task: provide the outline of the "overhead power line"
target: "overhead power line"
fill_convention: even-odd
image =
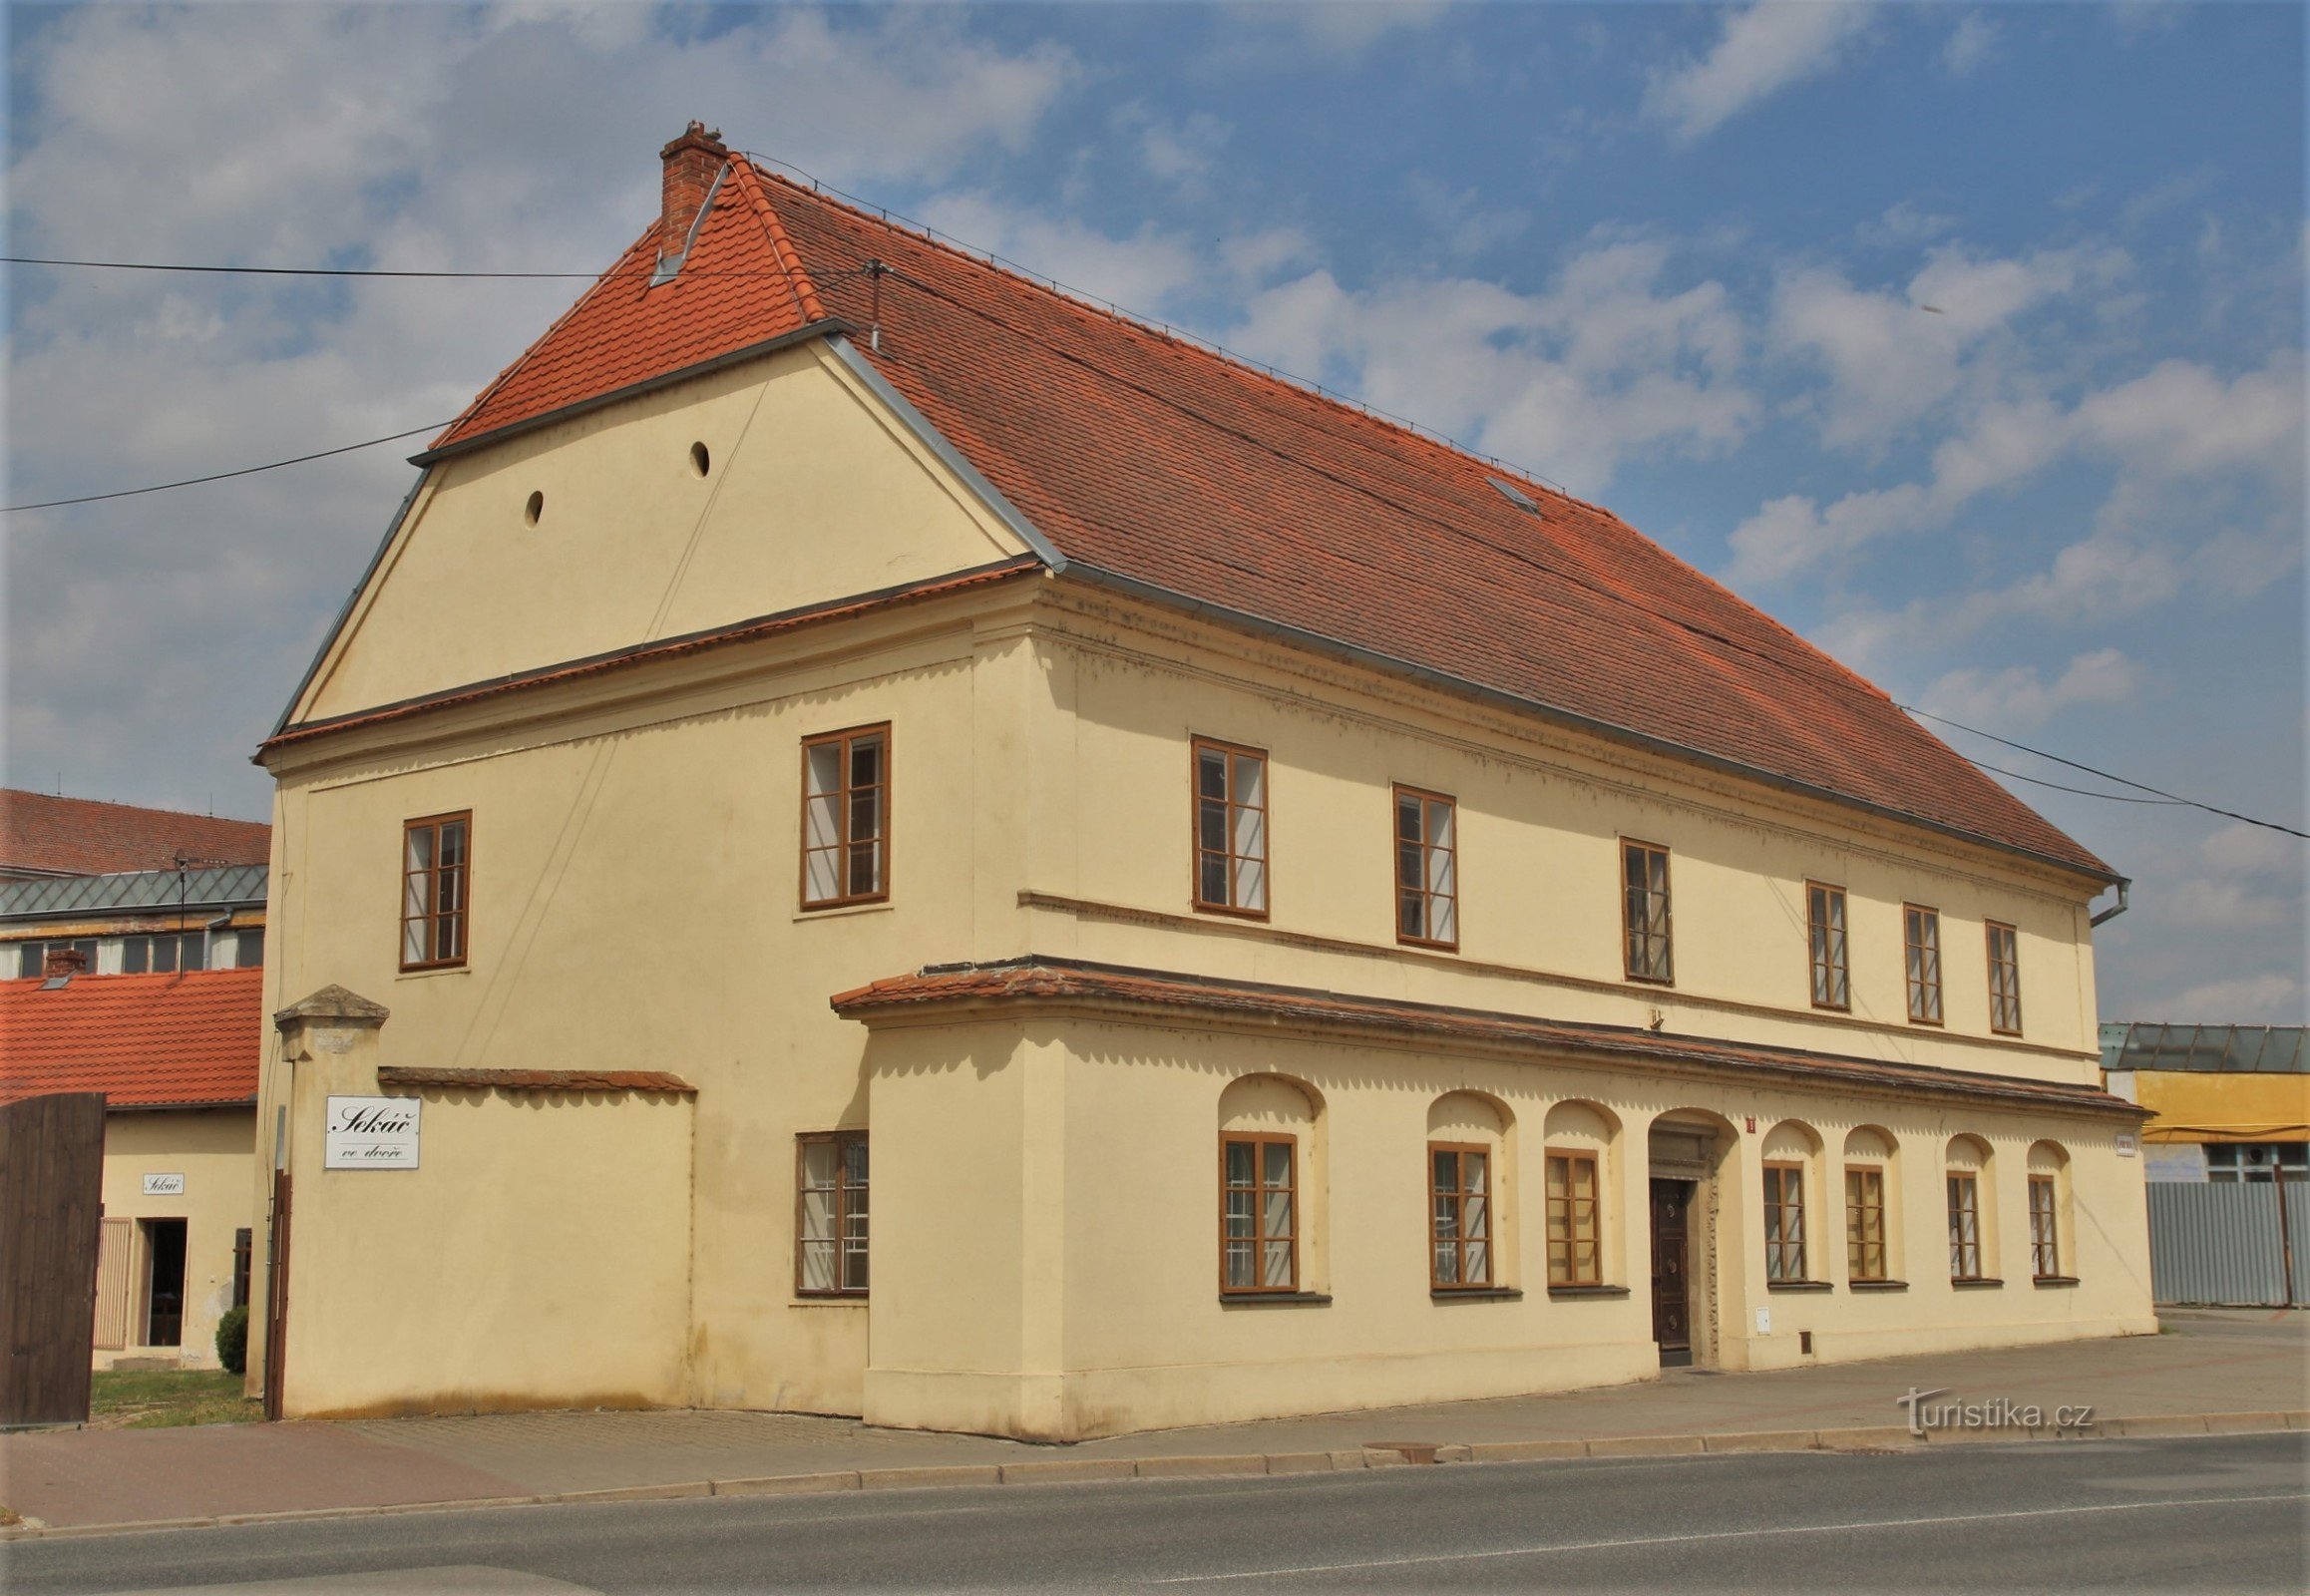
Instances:
[[[1998,770],[1977,760],[1968,760],[1980,768],[2036,784],[2110,801],[2130,802],[2156,802],[2189,807],[2246,824],[2310,840],[2310,832],[2241,814],[2145,784],[1907,705],[1896,705],[1908,713],[2099,778],[2151,796],[2147,799],[2085,790]]]
[[[78,505],[150,494],[256,474],[327,458],[439,431],[450,423],[438,422],[391,435],[264,464],[178,481],[36,503],[0,507],[0,515]]]

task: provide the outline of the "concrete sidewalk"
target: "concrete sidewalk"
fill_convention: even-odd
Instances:
[[[987,1437],[877,1429],[850,1419],[774,1413],[691,1411],[517,1413],[338,1423],[255,1424],[167,1430],[63,1431],[0,1436],[0,1501],[25,1520],[5,1535],[457,1504],[1298,1470],[1530,1457],[1914,1444],[1897,1398],[1910,1390],[1947,1393],[1934,1400],[2093,1407],[2092,1436],[2310,1426],[2310,1313],[2174,1311],[2162,1336],[1859,1363],[1759,1374],[1666,1373],[1660,1382],[1556,1395],[1416,1406],[1135,1434],[1065,1446],[1032,1445]],[[1947,1430],[1935,1440],[2044,1439],[2010,1425],[1997,1431]]]

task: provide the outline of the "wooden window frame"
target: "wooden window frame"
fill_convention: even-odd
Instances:
[[[406,973],[463,968],[469,965],[471,952],[474,831],[471,809],[424,816],[404,821],[400,863],[399,912],[397,918],[397,952],[400,971]],[[449,913],[440,912],[441,830],[456,823],[464,826],[464,859],[456,871],[461,879],[458,907]],[[429,958],[412,962],[407,957],[410,927],[421,920],[426,926],[423,945],[428,951],[439,947],[438,928],[444,920],[457,923],[457,954],[450,958]],[[420,829],[433,831],[433,864],[421,872],[410,868],[410,837]],[[421,873],[429,878],[425,900],[429,907],[423,915],[413,916],[408,912],[410,882]]]
[[[1674,987],[1674,954],[1672,850],[1666,846],[1624,836],[1620,840],[1620,870],[1618,880],[1623,916],[1624,979],[1653,986]],[[1660,856],[1662,885],[1660,889],[1663,929],[1660,936],[1664,974],[1641,973],[1636,967],[1635,944],[1640,935],[1650,939],[1652,932],[1639,932],[1632,914],[1631,892],[1628,867],[1632,852]],[[1643,888],[1649,902],[1652,892],[1649,885]],[[1648,864],[1647,881],[1651,878]]]
[[[1393,895],[1397,944],[1454,953],[1459,948],[1458,857],[1458,831],[1456,798],[1399,783],[1393,785],[1390,807],[1390,857],[1395,886]],[[1427,814],[1430,805],[1443,807],[1449,814],[1449,844],[1440,846],[1427,843]],[[1440,853],[1450,858],[1449,892],[1431,892],[1425,884],[1432,878],[1431,855]],[[1424,935],[1408,935],[1403,930],[1403,907],[1407,898],[1419,898]],[[1450,903],[1453,937],[1441,938],[1431,935],[1436,924],[1435,905],[1440,901]],[[1415,837],[1406,840],[1401,831],[1403,810],[1407,800],[1418,805],[1419,829]],[[1416,883],[1403,881],[1403,854],[1407,846],[1416,848],[1419,874]]]
[[[802,1133],[795,1136],[794,1295],[798,1298],[864,1300],[871,1290],[872,1179],[869,1131],[861,1129]],[[824,1241],[807,1235],[806,1196],[808,1191],[806,1149],[822,1143],[834,1146],[835,1175],[832,1243],[834,1250],[834,1287],[813,1287],[807,1284],[806,1259],[810,1243]],[[847,1153],[853,1145],[867,1145],[870,1171],[863,1187],[868,1194],[866,1252],[869,1262],[869,1286],[844,1286],[847,1227],[853,1211],[850,1194],[861,1187],[849,1180]]]
[[[1980,1195],[1980,1171],[1948,1168],[1945,1172],[1945,1188],[1951,1258],[1950,1277],[1953,1283],[1972,1283],[1986,1279],[1985,1243]],[[1962,1213],[1972,1220],[1972,1239],[1964,1240],[1959,1221]],[[1958,1198],[1961,1187],[1966,1192],[1966,1205],[1961,1208]]]
[[[1840,886],[1808,880],[1805,885],[1807,904],[1807,945],[1810,994],[1813,1008],[1850,1013],[1850,915],[1846,890]],[[1827,958],[1828,939],[1823,935],[1828,923],[1813,916],[1816,894],[1824,904],[1833,899],[1835,910],[1834,961]],[[1832,991],[1842,995],[1831,998],[1822,998],[1823,975],[1834,977]]]
[[[2058,1178],[2055,1174],[2030,1173],[2027,1180],[2033,1278],[2037,1280],[2063,1280],[2060,1238],[2060,1194]],[[2044,1193],[2044,1205],[2040,1206],[2040,1192]]]
[[[1946,1024],[1946,998],[1940,912],[1932,907],[1904,903],[1902,907],[1903,923],[1903,974],[1907,994],[1906,1008],[1909,1023],[1940,1027]],[[1929,984],[1919,976],[1911,974],[1911,955],[1925,945],[1912,935],[1913,917],[1929,917],[1932,927],[1932,980]],[[1931,992],[1933,1011],[1928,1014],[1921,1009],[1920,997],[1927,992]]]
[[[1844,1166],[1848,1281],[1872,1283],[1891,1280],[1890,1217],[1887,1201],[1887,1166],[1867,1163],[1849,1163]],[[1860,1215],[1875,1214],[1877,1267],[1873,1273],[1866,1270],[1867,1248],[1871,1245],[1865,1223],[1856,1223]],[[1875,1182],[1875,1203],[1856,1202],[1852,1183],[1855,1175]]]
[[[801,802],[798,827],[798,907],[804,913],[888,902],[891,896],[894,858],[892,827],[893,810],[892,723],[884,721],[804,737],[800,746]],[[838,744],[841,782],[837,811],[840,833],[837,842],[813,848],[810,838],[811,754],[814,749]],[[880,847],[880,882],[879,889],[861,894],[849,891],[851,857],[862,841],[852,833],[855,793],[877,792],[880,832],[871,840]],[[872,739],[881,740],[880,780],[870,788],[851,783],[852,745]],[[833,853],[844,890],[829,898],[811,898],[810,867],[813,854]]]
[[[1487,1144],[1431,1141],[1427,1145],[1427,1178],[1430,1230],[1428,1250],[1431,1292],[1496,1290],[1497,1269],[1493,1219],[1499,1200],[1499,1157],[1497,1149]],[[1469,1196],[1465,1160],[1470,1154],[1484,1158],[1487,1177],[1482,1196],[1482,1224],[1478,1233],[1470,1235],[1466,1221],[1466,1205]],[[1435,1166],[1438,1155],[1452,1156],[1455,1187],[1445,1188],[1435,1184]],[[1436,1267],[1438,1250],[1447,1245],[1454,1251],[1456,1279],[1445,1281]],[[1434,1226],[1442,1204],[1451,1201],[1454,1231],[1449,1237],[1436,1233]],[[1481,1247],[1484,1264],[1481,1280],[1468,1278],[1467,1258],[1470,1247]]]
[[[2023,1017],[2019,963],[2018,929],[2010,924],[1991,921],[1985,923],[1985,950],[1988,970],[1989,1023],[1992,1033],[2019,1037],[2023,1032]],[[2001,991],[2001,971],[2010,981],[2011,1024],[2002,1023],[2005,996]],[[2006,942],[2010,956],[2002,961],[1999,956],[2001,935]]]
[[[1564,1147],[1544,1149],[1543,1190],[1546,1230],[1543,1239],[1546,1248],[1548,1285],[1552,1288],[1596,1287],[1604,1284],[1604,1225],[1605,1195],[1602,1179],[1603,1167],[1600,1155],[1593,1150]],[[1590,1170],[1592,1266],[1584,1278],[1578,1263],[1579,1229],[1572,1166],[1585,1163]],[[1553,1249],[1559,1206],[1563,1209],[1565,1254],[1563,1274],[1559,1275]],[[1557,1163],[1565,1165],[1564,1197],[1556,1197],[1553,1176]]]
[[[1761,1165],[1764,1175],[1763,1211],[1767,1219],[1764,1252],[1767,1285],[1808,1282],[1810,1230],[1805,1190],[1805,1164],[1798,1160],[1766,1160]],[[1792,1211],[1797,1216],[1796,1241],[1789,1242],[1786,1215]],[[1771,1215],[1781,1214],[1780,1241],[1772,1240]],[[1785,1273],[1788,1256],[1793,1250],[1795,1273]],[[1773,1273],[1777,1249],[1784,1273]],[[1792,1186],[1795,1201],[1786,1200]]]
[[[1291,1133],[1221,1131],[1219,1142],[1218,1184],[1219,1288],[1223,1297],[1283,1296],[1303,1293],[1301,1243],[1305,1228],[1298,1135]],[[1253,1146],[1252,1220],[1253,1276],[1263,1276],[1266,1248],[1274,1240],[1288,1240],[1291,1248],[1290,1280],[1287,1285],[1231,1285],[1227,1277],[1228,1249],[1232,1239],[1228,1232],[1228,1199],[1231,1189],[1228,1176],[1228,1148],[1238,1144]],[[1265,1232],[1266,1196],[1280,1190],[1289,1194],[1292,1227],[1288,1238],[1270,1237]],[[1281,1187],[1266,1183],[1266,1146],[1285,1145],[1290,1155],[1290,1184]]]
[[[1191,736],[1190,780],[1191,902],[1194,911],[1263,922],[1270,920],[1274,895],[1273,800],[1273,764],[1267,750],[1200,735]],[[1265,852],[1258,858],[1263,886],[1262,901],[1256,908],[1203,897],[1203,864],[1210,851],[1203,846],[1201,825],[1204,800],[1199,776],[1206,751],[1221,753],[1226,780],[1222,803],[1226,812],[1224,877],[1231,899],[1236,887],[1238,861],[1254,857],[1234,852],[1237,811],[1256,811],[1260,816],[1260,832]],[[1236,801],[1234,760],[1240,756],[1260,761],[1262,801],[1256,805]]]

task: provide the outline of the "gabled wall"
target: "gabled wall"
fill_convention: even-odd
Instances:
[[[864,594],[1024,553],[1023,548],[825,347],[814,342],[490,444],[435,465],[290,720],[323,718],[826,600]],[[703,477],[692,466],[694,444],[708,452]],[[535,525],[526,516],[532,494],[544,496]]]

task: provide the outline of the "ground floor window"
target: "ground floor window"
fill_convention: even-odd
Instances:
[[[1766,1279],[1771,1282],[1801,1282],[1806,1280],[1806,1230],[1804,1216],[1803,1167],[1796,1163],[1776,1163],[1763,1166]]]
[[[1983,1277],[1978,1178],[1973,1172],[1953,1171],[1947,1175],[1947,1197],[1951,1278],[1955,1281],[1975,1281]]]
[[[1848,1166],[1845,1181],[1849,1279],[1855,1281],[1882,1281],[1888,1278],[1883,1170],[1872,1166]]]
[[[2058,1231],[2058,1210],[2056,1180],[2054,1176],[2032,1174],[2028,1182],[2029,1212],[2034,1277],[2041,1279],[2057,1279],[2062,1275]]]
[[[1554,1286],[1590,1286],[1602,1284],[1598,1162],[1594,1153],[1555,1151],[1546,1156],[1549,1285]]]
[[[866,1295],[869,1283],[869,1180],[868,1137],[864,1131],[807,1134],[797,1138],[797,1293],[804,1296]]]
[[[1297,1149],[1295,1137],[1229,1134],[1222,1137],[1221,1285],[1225,1292],[1288,1292],[1298,1290],[1298,1230]]]
[[[1489,1150],[1483,1146],[1431,1143],[1429,1150],[1433,1239],[1431,1285],[1439,1290],[1492,1285],[1491,1234],[1491,1160]]]

